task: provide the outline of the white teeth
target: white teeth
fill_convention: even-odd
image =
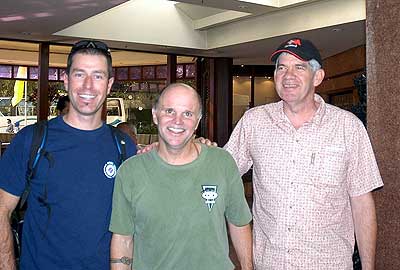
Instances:
[[[94,95],[82,94],[78,96],[84,99],[92,99],[96,97]]]
[[[176,133],[181,133],[185,131],[184,129],[180,128],[175,128],[169,127],[168,130],[173,132]]]

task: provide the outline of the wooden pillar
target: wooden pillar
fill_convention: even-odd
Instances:
[[[167,87],[170,83],[171,84],[176,82],[176,76],[177,60],[177,56],[175,55],[169,55],[171,54],[167,55]]]
[[[217,141],[216,134],[216,127],[215,106],[215,95],[216,90],[215,83],[215,59],[209,59],[208,74],[209,72],[208,91],[208,102],[207,106],[208,114],[208,138],[213,141]]]
[[[214,138],[218,145],[222,146],[226,144],[232,131],[232,116],[233,94],[233,80],[232,76],[233,60],[232,58],[215,58],[215,66],[213,74],[215,74],[215,79],[214,84],[215,88],[214,97],[215,97],[214,104],[214,117],[215,121],[214,130]]]
[[[48,80],[49,66],[49,43],[43,42],[39,44],[39,71],[38,75],[37,110],[37,121],[48,119],[49,111],[49,102],[48,98],[49,86]]]

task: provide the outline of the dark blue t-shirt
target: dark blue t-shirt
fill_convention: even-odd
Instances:
[[[104,124],[100,128],[91,131],[79,130],[67,125],[60,116],[48,122],[48,137],[45,149],[51,156],[50,162],[45,158],[41,158],[35,176],[32,180],[32,188],[28,200],[28,208],[25,214],[22,242],[22,252],[20,269],[38,269],[42,270],[51,269],[94,269],[98,270],[109,269],[109,259],[111,234],[108,230],[111,211],[112,197],[115,173],[118,166],[118,151],[111,134],[110,128]],[[19,197],[24,189],[26,180],[25,176],[31,146],[33,130],[32,126],[28,126],[18,133],[4,154],[0,162],[0,188]],[[136,154],[136,147],[130,139],[126,137],[126,148],[128,156]]]

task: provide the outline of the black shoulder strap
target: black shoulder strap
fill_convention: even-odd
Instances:
[[[36,123],[33,128],[33,134],[30,152],[27,171],[26,174],[26,180],[25,189],[21,197],[20,202],[20,209],[24,206],[30,191],[31,187],[31,180],[36,172],[36,167],[41,157],[44,153],[44,147],[46,143],[47,137],[48,126],[46,120],[44,120]]]
[[[111,125],[108,125],[110,128],[113,139],[116,146],[119,154],[119,158],[118,162],[119,162],[118,166],[122,164],[122,162],[126,160],[127,158],[125,141],[123,135],[122,131],[121,131],[117,128]]]

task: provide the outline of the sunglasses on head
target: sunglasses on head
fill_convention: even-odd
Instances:
[[[70,53],[72,54],[80,50],[90,48],[99,50],[105,53],[106,55],[111,57],[111,53],[110,50],[106,44],[100,41],[90,40],[81,40],[73,45],[73,46]]]

